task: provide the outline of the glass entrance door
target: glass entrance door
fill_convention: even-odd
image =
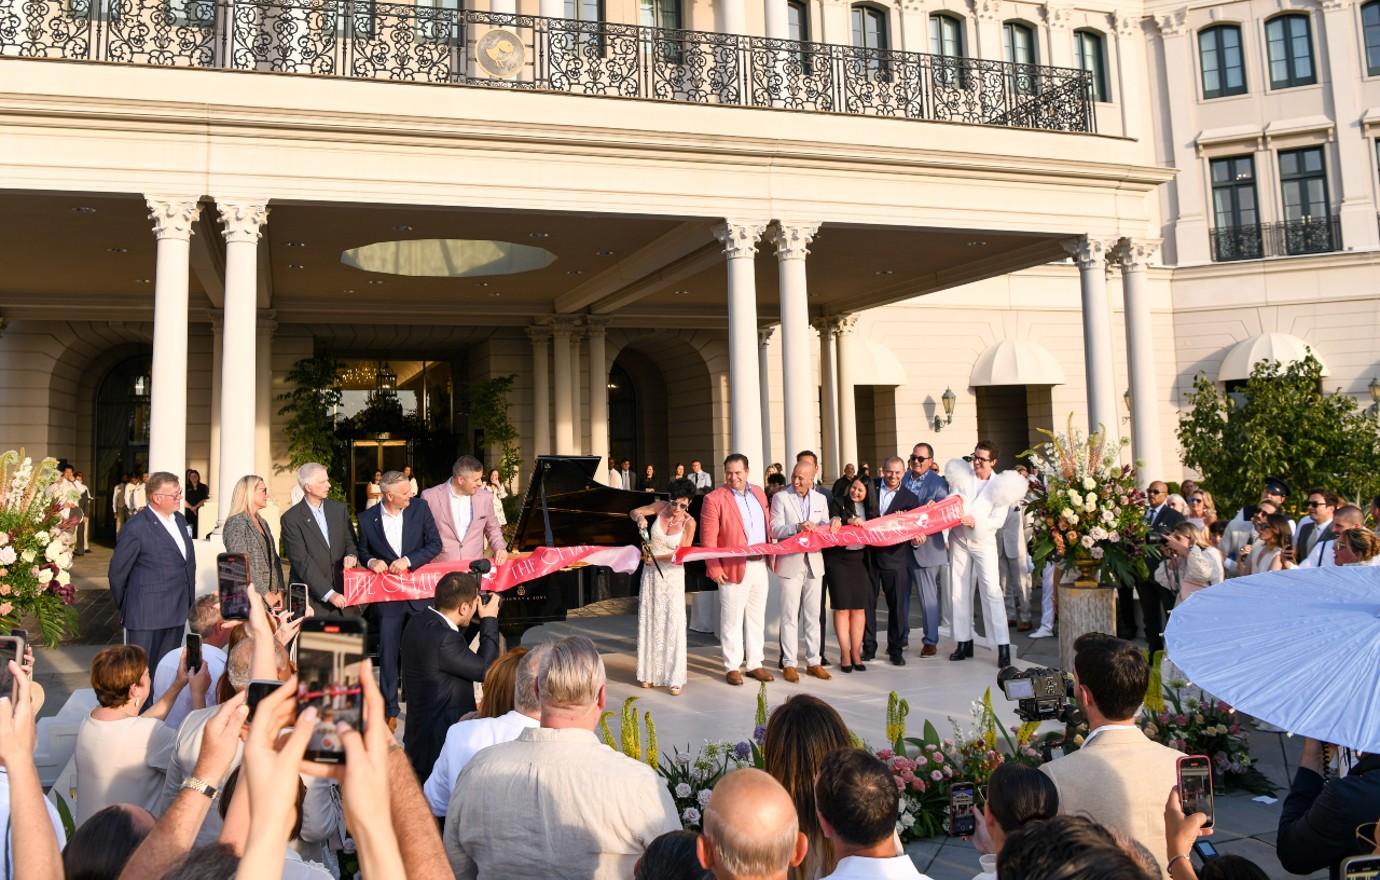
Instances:
[[[395,470],[401,471],[411,460],[409,445],[407,440],[381,439],[354,440],[351,445],[351,467],[350,500],[357,514],[366,508],[368,484],[373,481],[376,472]]]

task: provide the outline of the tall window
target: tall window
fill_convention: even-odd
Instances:
[[[1199,49],[1203,86],[1203,98],[1208,99],[1241,94],[1247,92],[1242,50],[1241,29],[1234,25],[1219,25],[1202,30],[1199,34]]]
[[[603,0],[564,0],[565,18],[588,22],[599,22],[604,20]]]
[[[929,17],[930,39],[930,52],[934,55],[950,57],[964,57],[962,21],[954,16],[942,14],[933,14]]]
[[[1312,84],[1317,81],[1312,57],[1309,21],[1306,14],[1287,14],[1271,19],[1266,25],[1266,39],[1271,88],[1286,88]]]
[[[1110,93],[1106,69],[1105,43],[1101,34],[1088,30],[1077,30],[1075,34],[1075,45],[1079,69],[1090,73],[1094,100],[1100,102],[1108,102]]]
[[[1210,160],[1210,165],[1214,219],[1214,228],[1212,232],[1213,260],[1226,261],[1258,258],[1262,256],[1262,243],[1253,158],[1248,155]]]
[[[1037,93],[1038,85],[1034,66],[1037,62],[1035,31],[1033,27],[1020,22],[1006,22],[1003,26],[1003,39],[1004,57],[1007,62],[1016,66],[1011,69],[1010,78],[1012,91],[1019,95],[1029,95]]]
[[[682,29],[681,5],[680,0],[639,0],[639,22],[642,26],[674,30]]]
[[[887,50],[889,46],[886,12],[879,8],[863,5],[854,5],[852,11],[853,45],[858,48],[880,50]]]
[[[1326,218],[1329,212],[1325,166],[1322,147],[1279,152],[1281,189],[1285,222]]]
[[[799,42],[808,42],[810,38],[810,33],[808,13],[808,8],[803,0],[788,0],[787,4],[788,20],[788,33],[789,39]]]
[[[1380,0],[1373,0],[1361,7],[1367,70],[1367,75],[1380,75]]]

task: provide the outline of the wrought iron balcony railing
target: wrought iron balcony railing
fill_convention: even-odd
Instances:
[[[1335,216],[1323,216],[1271,223],[1221,227],[1209,231],[1212,260],[1220,262],[1258,259],[1265,257],[1326,253],[1342,250],[1340,219]]]
[[[925,120],[1073,132],[1096,131],[1090,74],[1080,70],[724,34],[353,0],[0,0],[0,56],[58,59],[453,84],[616,97]]]

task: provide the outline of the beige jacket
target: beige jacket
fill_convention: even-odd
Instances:
[[[1109,829],[1129,836],[1146,847],[1163,870],[1166,859],[1166,840],[1164,830],[1164,805],[1177,779],[1177,761],[1182,753],[1153,742],[1138,729],[1106,729],[1077,751],[1040,767],[1058,787],[1060,813],[1086,815]]]

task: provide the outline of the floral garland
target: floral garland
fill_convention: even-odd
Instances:
[[[73,536],[71,530],[75,522],[64,519],[65,514],[78,506],[77,492],[60,483],[55,458],[42,459],[37,465],[21,451],[10,450],[0,455],[0,488],[4,493],[0,501],[0,629],[19,628],[28,617],[36,619],[43,643],[53,647],[74,628],[76,615],[71,608],[76,594],[70,578]]]

